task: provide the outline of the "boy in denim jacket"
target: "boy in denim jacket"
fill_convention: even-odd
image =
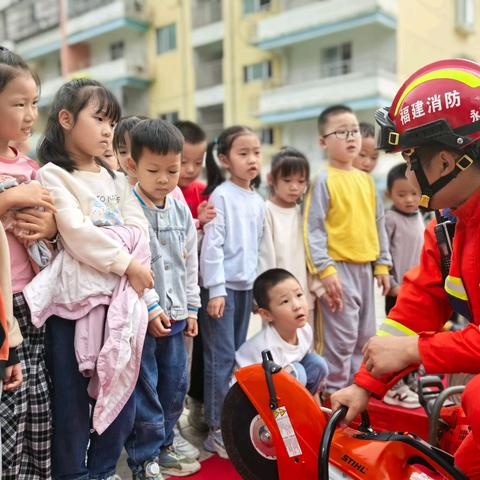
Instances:
[[[131,158],[128,168],[134,172],[138,182],[132,191],[141,205],[148,220],[155,288],[159,296],[159,305],[149,307],[158,309],[159,315],[150,321],[142,359],[142,364],[135,395],[137,404],[134,431],[126,447],[130,457],[129,462],[136,479],[150,478],[161,479],[162,475],[183,476],[192,474],[200,469],[200,464],[194,459],[179,454],[173,445],[173,429],[181,414],[188,386],[188,365],[183,335],[196,336],[198,331],[197,322],[197,311],[200,305],[198,278],[197,239],[196,229],[188,206],[169,195],[176,187],[179,179],[183,144],[183,138],[177,127],[158,119],[147,119],[138,123],[131,132]]]

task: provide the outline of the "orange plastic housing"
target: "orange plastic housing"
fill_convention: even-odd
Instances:
[[[254,365],[237,371],[235,375],[240,386],[264,421],[274,440],[276,449],[279,475],[280,480],[313,480],[318,478],[318,454],[322,435],[327,419],[309,392],[289,374],[283,371],[272,375],[279,406],[286,408],[302,454],[290,457],[269,404],[270,398],[262,365]],[[379,479],[400,480],[420,478],[425,479],[451,479],[455,478],[434,462],[430,457],[407,443],[396,441],[367,440],[353,437],[361,432],[347,427],[336,431],[333,440],[330,453],[330,463],[353,479]]]

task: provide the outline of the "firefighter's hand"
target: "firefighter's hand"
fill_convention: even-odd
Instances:
[[[358,415],[367,409],[368,404],[370,397],[370,392],[355,384],[353,384],[332,394],[330,398],[333,412],[338,409],[343,405],[349,408],[344,421],[347,425]]]
[[[376,278],[378,287],[382,289],[382,295],[385,296],[390,289],[390,276],[388,275],[377,275],[375,276]]]
[[[390,336],[376,336],[369,339],[362,350],[364,356],[363,361],[365,364],[366,370],[370,372],[374,377],[379,378],[386,374],[391,374],[399,372],[411,365],[418,364],[421,362],[418,344],[418,335],[404,337]]]

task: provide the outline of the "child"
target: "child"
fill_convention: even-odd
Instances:
[[[293,273],[300,283],[304,292],[307,292],[307,273],[302,231],[303,225],[300,208],[298,202],[305,193],[308,185],[310,168],[307,158],[299,151],[291,147],[285,147],[272,158],[270,173],[267,178],[272,192],[270,199],[266,201],[265,227],[261,245],[258,267],[258,274],[272,268],[282,268]]]
[[[9,231],[7,235],[11,262],[11,286],[3,293],[13,292],[13,313],[19,324],[24,340],[17,348],[18,356],[21,364],[24,381],[19,389],[4,392],[0,406],[3,464],[3,479],[16,479],[22,478],[43,479],[51,477],[51,423],[47,376],[43,350],[45,330],[34,328],[30,320],[30,314],[22,293],[23,288],[35,275],[25,244]],[[34,161],[21,154],[8,144],[27,141],[37,117],[37,107],[39,91],[39,82],[24,61],[17,55],[0,46],[0,173],[27,181],[35,179],[38,166]],[[38,183],[32,182],[10,188],[1,193],[2,204],[0,215],[14,215],[15,228],[32,233],[23,239],[31,241],[55,239],[56,227],[52,213],[54,209],[52,199]],[[9,305],[12,298],[4,298]],[[32,207],[41,207],[43,211]]]
[[[155,287],[160,299],[161,315],[149,323],[148,331],[153,339],[153,355],[143,356],[141,380],[135,393],[137,405],[135,433],[141,444],[134,439],[127,443],[127,450],[137,456],[139,451],[151,451],[151,457],[143,462],[152,463],[161,449],[157,460],[163,474],[177,476],[191,475],[201,468],[195,458],[184,457],[175,448],[173,430],[182,412],[188,385],[188,363],[183,334],[192,337],[197,335],[197,313],[200,303],[198,280],[197,240],[196,231],[190,211],[184,203],[169,195],[176,187],[180,175],[183,137],[176,127],[159,119],[141,121],[131,131],[131,157],[128,166],[138,180],[134,193],[149,222],[150,244]],[[159,417],[162,424],[159,429],[152,429],[153,419]],[[149,478],[144,469],[143,476],[137,474],[135,478]],[[144,388],[141,382],[146,382],[150,388]],[[129,462],[135,471],[131,457]],[[154,406],[159,400],[160,408]]]
[[[129,116],[127,117],[122,117],[118,123],[115,129],[112,142],[113,150],[117,157],[120,168],[124,172],[132,186],[136,184],[136,179],[133,173],[129,169],[129,159],[131,159],[131,142],[130,133],[134,126],[142,120],[146,119],[148,117],[138,116]]]
[[[113,150],[116,155],[121,169],[127,177],[130,184],[133,186],[138,182],[134,172],[130,168],[129,166],[132,161],[131,150],[131,137],[130,132],[139,122],[148,118],[143,116],[131,116],[121,118],[115,129],[112,143],[113,145]],[[179,187],[177,185],[171,195],[181,201],[185,202],[185,199]]]
[[[200,126],[190,121],[178,121],[173,124],[181,131],[185,141],[183,151],[181,169],[179,181],[179,186],[188,204],[194,219],[198,219],[197,228],[197,238],[200,247],[203,234],[203,226],[215,218],[215,209],[208,201],[209,195],[202,194],[208,185],[199,180],[202,171],[207,144],[205,133]],[[189,411],[188,418],[189,424],[200,431],[208,430],[204,422],[203,404],[204,398],[203,386],[204,378],[203,372],[204,368],[201,330],[198,335],[193,339],[193,343],[189,390],[188,395],[188,405]],[[179,436],[175,437],[181,440]]]
[[[381,220],[379,203],[376,199],[375,185],[369,175],[354,168],[353,163],[361,148],[360,131],[356,117],[348,106],[337,105],[326,109],[320,115],[318,121],[321,147],[327,152],[328,170],[318,177],[309,191],[305,203],[305,241],[308,267],[312,275],[318,275],[332,302],[330,309],[322,302],[322,311],[324,319],[323,331],[324,345],[324,354],[329,365],[330,373],[327,380],[327,393],[333,392],[347,385],[361,360],[363,346],[376,329],[375,320],[372,269],[372,262],[375,266],[373,273],[384,294],[389,290],[389,269],[391,261],[387,247],[381,244],[377,223]]]
[[[181,131],[185,141],[182,158],[181,171],[179,181],[179,186],[191,211],[193,218],[200,220],[200,227],[215,217],[215,212],[213,206],[207,203],[209,196],[203,193],[206,188],[206,184],[199,180],[202,170],[207,145],[205,132],[198,125],[193,122],[187,121],[178,121],[173,124]]]
[[[379,156],[379,152],[376,148],[375,141],[375,130],[373,125],[367,122],[360,122],[359,126],[362,138],[362,142],[360,151],[353,163],[354,167],[369,174],[374,170],[377,164]]]
[[[387,316],[396,302],[404,274],[419,263],[423,242],[425,227],[419,208],[420,196],[419,190],[409,182],[406,176],[407,165],[405,163],[394,166],[387,175],[387,196],[393,202],[392,208],[386,211],[386,226],[393,265],[390,277],[390,289],[385,297],[385,309]]]
[[[329,372],[325,359],[311,350],[313,335],[312,329],[308,323],[308,303],[303,290],[297,279],[289,272],[283,269],[276,268],[267,270],[257,277],[253,286],[253,296],[259,308],[258,312],[267,323],[262,330],[253,337],[245,342],[236,352],[236,363],[239,368],[262,362],[261,352],[266,349],[270,349],[274,361],[293,374],[313,395],[317,395],[321,384]]]
[[[95,80],[77,79],[65,83],[54,97],[45,132],[38,153],[43,166],[39,173],[39,179],[53,196],[57,210],[55,215],[62,245],[69,254],[87,269],[91,267],[98,271],[98,275],[113,274],[119,276],[122,283],[125,277],[138,294],[153,286],[153,278],[149,266],[144,266],[104,231],[102,227],[131,226],[139,230],[143,238],[148,235],[148,224],[139,205],[135,201],[125,175],[107,170],[100,159],[112,137],[114,127],[120,116],[120,106],[112,93]],[[75,479],[92,478],[104,479],[112,477],[123,446],[133,427],[134,405],[132,399],[127,398],[123,408],[118,408],[115,419],[101,435],[91,430],[90,410],[92,401],[87,392],[88,380],[80,373],[74,349],[75,322],[52,315],[47,321],[46,356],[53,387],[52,402],[54,432],[52,461],[54,477]],[[79,281],[72,281],[71,298],[76,298]],[[115,365],[103,365],[105,376],[111,375]],[[126,338],[133,355],[133,340]],[[123,398],[124,392],[117,389],[117,398]],[[132,370],[131,358],[127,369]]]
[[[0,404],[3,390],[13,390],[22,384],[22,369],[17,352],[17,348],[23,340],[16,320],[13,316],[12,296],[11,292],[10,259],[7,239],[2,225],[0,222],[0,264],[1,268],[0,273]],[[2,474],[2,463],[0,457],[0,478]],[[0,202],[3,200],[0,195]]]
[[[270,173],[267,178],[271,191],[271,197],[266,203],[265,226],[261,244],[257,271],[259,274],[271,268],[282,268],[293,273],[300,283],[304,292],[309,292],[307,282],[307,271],[303,238],[303,220],[299,201],[305,193],[308,185],[310,168],[307,158],[299,151],[292,147],[285,147],[272,158]],[[310,312],[308,317],[313,329],[313,300],[310,294],[306,293]],[[288,236],[284,232],[289,232]]]
[[[406,175],[407,165],[405,163],[394,166],[387,175],[387,195],[393,203],[392,208],[386,211],[386,226],[393,265],[390,278],[390,289],[385,297],[385,310],[387,316],[395,304],[400,288],[404,274],[419,263],[425,227],[422,216],[419,210],[420,194],[418,189],[407,180]],[[395,384],[385,395],[383,399],[385,403],[411,409],[420,407],[418,395],[414,390],[417,381],[416,376],[413,372]]]
[[[207,450],[218,453],[222,457],[227,457],[220,429],[221,410],[235,362],[235,351],[245,342],[252,305],[252,288],[256,273],[259,248],[263,230],[265,210],[264,202],[252,188],[252,183],[260,173],[261,155],[260,141],[250,128],[239,126],[233,126],[223,131],[216,141],[208,145],[206,161],[208,184],[206,194],[213,192],[210,200],[217,212],[216,218],[204,227],[205,232],[200,257],[200,270],[202,286],[202,305],[208,305],[206,313],[202,308],[199,318],[203,341],[205,370],[205,419],[210,429],[204,445]],[[221,170],[214,157],[214,149],[219,162],[230,172],[230,179],[225,182]]]
[[[456,221],[451,254],[444,248],[445,242],[438,244],[435,235],[435,221],[427,226],[419,266],[411,270],[405,275],[395,307],[390,311],[389,318],[380,326],[379,335],[370,339],[364,349],[364,364],[354,378],[355,383],[332,396],[332,407],[347,406],[346,423],[351,422],[357,414],[366,409],[371,394],[380,399],[396,381],[422,362],[427,373],[474,373],[475,377],[469,382],[462,396],[462,406],[471,430],[455,453],[454,462],[466,478],[480,480],[480,356],[480,306],[478,289],[479,267],[477,256],[480,227],[480,155],[479,151],[480,127],[477,114],[480,76],[480,65],[464,59],[450,59],[432,63],[415,72],[403,83],[389,108],[380,109],[375,116],[381,128],[380,147],[388,152],[402,152],[407,164],[407,179],[421,191],[422,205],[432,209],[452,208]],[[468,317],[471,323],[461,331],[442,331],[453,310]],[[423,101],[426,107],[421,116],[410,115]],[[448,271],[442,271],[447,260],[451,261]]]
[[[119,163],[114,151],[113,152],[112,142],[110,142],[107,149],[105,151],[101,157],[100,157],[103,161],[111,170],[115,171],[119,170]]]

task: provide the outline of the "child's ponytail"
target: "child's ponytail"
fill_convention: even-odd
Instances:
[[[208,195],[212,193],[214,189],[226,180],[224,173],[221,168],[217,161],[216,156],[218,153],[218,140],[216,139],[207,145],[205,164],[207,180],[207,186],[202,195]]]

